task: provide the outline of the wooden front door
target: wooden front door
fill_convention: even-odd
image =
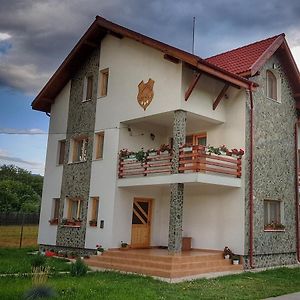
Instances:
[[[134,198],[133,205],[132,223],[131,242],[131,248],[148,248],[150,245],[150,235],[151,217],[152,203],[152,199]]]

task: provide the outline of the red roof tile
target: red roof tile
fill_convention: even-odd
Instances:
[[[252,67],[262,55],[272,44],[278,37],[285,34],[281,34],[273,37],[268,38],[264,40],[260,41],[235,49],[213,56],[206,59],[207,61],[220,67],[230,72],[237,74],[241,74],[245,72],[250,71]]]

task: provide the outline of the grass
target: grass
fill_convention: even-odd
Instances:
[[[4,248],[0,248],[0,274],[26,273],[31,272],[31,265],[30,263],[33,256],[31,253],[37,249],[35,248],[24,248],[20,249]],[[64,259],[54,258],[47,258],[46,263],[50,266],[51,270],[60,271],[69,271],[69,266],[66,262],[68,261]],[[1,291],[0,294],[1,296]]]
[[[300,291],[300,268],[282,268],[256,273],[246,273],[206,280],[204,279],[188,282],[176,284],[170,284],[158,281],[148,277],[144,277],[133,275],[126,275],[113,272],[101,272],[91,273],[84,277],[71,277],[68,275],[55,275],[49,279],[48,284],[56,290],[59,296],[58,299],[86,300],[89,296],[90,299],[124,300],[131,299],[140,300],[163,299],[167,300],[208,299],[260,299]],[[20,299],[23,293],[31,286],[31,282],[30,278],[13,278],[0,278],[0,293],[3,299]]]
[[[17,226],[14,225],[10,226],[0,226],[0,248],[3,247],[19,247],[20,239],[21,226]],[[23,229],[23,232],[22,247],[36,247],[37,245],[38,225],[25,225]]]

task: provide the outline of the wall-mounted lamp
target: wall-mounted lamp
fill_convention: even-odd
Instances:
[[[153,140],[154,142],[155,136],[153,133],[150,133],[150,137],[152,141]]]

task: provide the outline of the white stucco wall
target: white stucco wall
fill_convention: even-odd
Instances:
[[[42,196],[42,200],[40,218],[38,240],[39,244],[55,245],[56,241],[57,225],[50,225],[49,222],[52,216],[53,206],[53,198],[60,198],[63,167],[62,165],[57,165],[58,155],[58,141],[65,139],[66,135],[68,115],[70,88],[70,81],[63,89],[56,98],[54,103],[51,108],[51,112],[46,160],[43,191]]]
[[[108,35],[102,40],[100,54],[100,70],[109,68],[108,91],[106,96],[98,99],[97,108],[96,129],[117,126],[120,122],[167,111],[171,111],[179,108],[180,104],[181,78],[181,64],[176,64],[164,59],[161,52],[137,42],[126,38],[121,39]],[[145,111],[137,102],[138,86],[141,81],[147,82],[149,78],[155,81],[153,89],[154,95],[152,102]]]

